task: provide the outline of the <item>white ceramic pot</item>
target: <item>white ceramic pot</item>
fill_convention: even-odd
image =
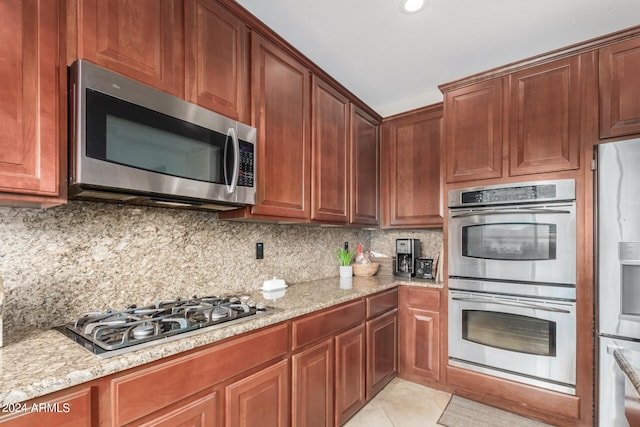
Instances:
[[[340,266],[340,277],[343,278],[351,278],[353,275],[353,270],[351,265],[347,266]]]

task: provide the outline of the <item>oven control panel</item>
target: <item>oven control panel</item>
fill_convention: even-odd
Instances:
[[[448,207],[457,207],[476,206],[548,201],[575,200],[575,180],[569,179],[567,180],[562,180],[535,182],[509,184],[497,186],[477,187],[453,190],[448,193]]]
[[[507,203],[515,201],[536,201],[540,199],[545,199],[554,198],[556,194],[554,185],[541,185],[539,186],[529,186],[502,188],[487,190],[482,190],[463,192],[461,196],[463,205],[471,203],[475,204],[500,203]]]

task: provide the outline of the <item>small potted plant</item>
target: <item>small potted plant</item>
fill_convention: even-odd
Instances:
[[[347,249],[339,248],[334,254],[340,263],[340,277],[343,278],[352,277],[353,273],[351,262],[355,254]]]

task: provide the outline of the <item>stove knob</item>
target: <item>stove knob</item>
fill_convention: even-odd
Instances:
[[[250,300],[250,296],[246,294],[243,294],[239,296],[240,300],[244,303]]]
[[[264,302],[258,302],[256,305],[256,310],[261,311],[266,311],[266,306]]]
[[[245,303],[251,308],[256,308],[257,304],[256,302],[252,300],[249,300]]]
[[[230,297],[229,298],[229,302],[232,303],[238,303],[242,300],[236,296],[232,296]]]

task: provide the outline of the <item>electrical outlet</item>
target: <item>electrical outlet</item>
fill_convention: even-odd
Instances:
[[[264,244],[260,242],[258,243],[256,243],[256,259],[263,259],[264,257]]]
[[[344,250],[348,251],[349,249],[349,245],[348,241],[345,241],[344,244]]]

